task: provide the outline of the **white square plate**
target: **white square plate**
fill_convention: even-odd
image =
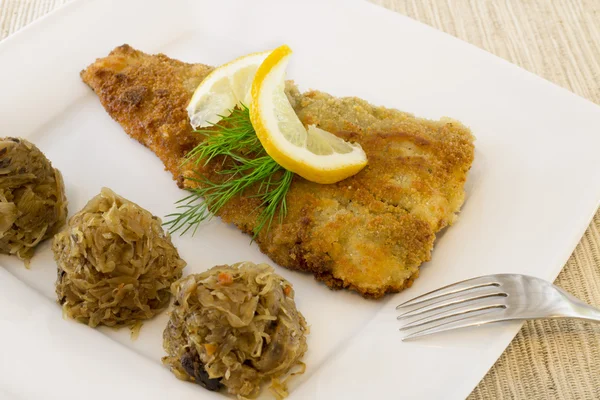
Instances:
[[[0,135],[23,136],[35,142],[64,174],[71,215],[105,185],[160,216],[167,214],[182,194],[156,157],[128,136],[105,112],[94,94],[80,80],[79,71],[123,42],[149,53],[163,52],[174,58],[216,65],[246,53],[287,43],[296,51],[288,75],[303,88],[316,88],[339,96],[352,95],[434,119],[447,115],[468,124],[477,137],[475,161],[467,183],[467,199],[457,223],[437,241],[432,261],[422,267],[422,274],[410,290],[373,302],[347,292],[333,292],[307,275],[277,267],[277,271],[296,284],[298,306],[311,325],[306,374],[294,381],[291,399],[368,398],[465,398],[513,338],[521,324],[513,323],[464,330],[405,343],[400,341],[394,306],[406,299],[454,281],[490,273],[523,273],[554,280],[584,231],[600,200],[600,108],[539,78],[478,49],[414,21],[362,1],[208,1],[81,0],[68,5],[0,44]],[[54,294],[55,267],[48,242],[39,249],[29,271],[15,258],[0,257],[0,283],[0,397],[78,399],[83,398],[223,398],[216,394],[180,381],[160,364],[162,331],[167,313],[144,325],[139,340],[131,342],[127,330],[94,329],[63,319]],[[173,237],[187,265],[186,273],[200,272],[214,265],[245,260],[270,262],[242,233],[214,219],[194,237]]]

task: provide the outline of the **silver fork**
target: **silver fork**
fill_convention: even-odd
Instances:
[[[479,277],[459,282],[427,293],[401,304],[396,308],[402,313],[396,318],[403,323],[400,329],[405,335],[402,340],[411,339],[426,335],[465,327],[476,326],[501,321],[558,318],[575,318],[600,323],[600,310],[586,304],[563,290],[544,280],[530,276],[514,274],[498,274]]]

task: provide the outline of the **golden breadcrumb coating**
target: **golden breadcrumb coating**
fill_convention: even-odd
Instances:
[[[275,221],[269,230],[263,229],[256,239],[262,251],[281,266],[309,272],[332,288],[354,289],[366,297],[380,297],[389,292],[397,292],[412,284],[422,263],[430,259],[436,232],[453,223],[464,199],[464,184],[474,156],[473,137],[468,128],[454,120],[428,121],[397,110],[373,106],[358,98],[336,98],[318,91],[300,93],[292,82],[287,82],[287,95],[303,124],[314,124],[347,140],[360,143],[368,156],[368,165],[358,174],[335,184],[321,185],[295,176],[287,196],[288,212],[281,224]],[[125,45],[113,49],[109,56],[99,59],[81,73],[82,79],[95,91],[106,110],[131,136],[149,148],[159,157],[181,187],[191,187],[193,183],[183,177],[191,175],[190,166],[181,167],[181,158],[201,140],[201,135],[195,134],[189,123],[186,107],[196,87],[213,68],[202,64],[189,64],[169,58],[163,54],[149,55]],[[257,223],[260,207],[259,200],[246,194],[230,201],[217,215],[250,235]],[[219,165],[217,160],[196,171],[211,180]]]

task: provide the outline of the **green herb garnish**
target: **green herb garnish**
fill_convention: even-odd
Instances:
[[[200,183],[200,187],[187,189],[192,193],[176,203],[179,212],[166,215],[172,219],[165,222],[173,233],[179,231],[184,234],[193,228],[195,233],[200,223],[212,217],[231,199],[258,184],[258,192],[251,196],[260,198],[263,209],[260,213],[257,225],[254,229],[254,238],[266,225],[269,230],[272,221],[278,210],[280,222],[286,214],[286,195],[292,182],[293,174],[276,163],[265,151],[256,135],[250,120],[249,108],[242,106],[231,111],[230,115],[222,118],[218,125],[214,125],[210,128],[196,131],[196,133],[205,135],[206,139],[200,143],[186,155],[184,163],[193,162],[198,166],[202,161],[205,165],[218,156],[223,156],[231,166],[217,172],[225,177],[221,182],[212,182],[204,177],[186,178]]]

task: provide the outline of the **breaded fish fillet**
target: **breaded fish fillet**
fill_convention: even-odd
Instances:
[[[309,272],[332,288],[350,288],[367,297],[376,297],[408,287],[418,275],[420,264],[430,259],[436,232],[453,223],[464,199],[464,184],[474,156],[473,137],[466,127],[454,120],[428,121],[396,110],[373,106],[358,98],[336,98],[318,91],[301,92],[289,81],[286,93],[303,124],[314,124],[347,140],[360,143],[368,156],[368,166],[355,176],[331,185],[316,184],[296,176],[287,195],[288,213],[281,224],[274,222],[270,230],[263,229],[256,240],[263,252],[282,267]],[[81,73],[82,79],[95,91],[106,110],[131,136],[152,150],[162,161],[181,187],[192,185],[185,177],[193,172],[181,166],[182,157],[200,141],[202,135],[193,133],[185,109],[196,87],[213,68],[205,65],[180,62],[161,54],[149,55],[125,45],[113,50],[108,57],[99,59]],[[258,199],[245,195],[233,199],[217,214],[225,222],[234,224],[243,231],[251,234],[258,218]],[[218,162],[201,167],[200,174],[210,179],[215,176]]]

